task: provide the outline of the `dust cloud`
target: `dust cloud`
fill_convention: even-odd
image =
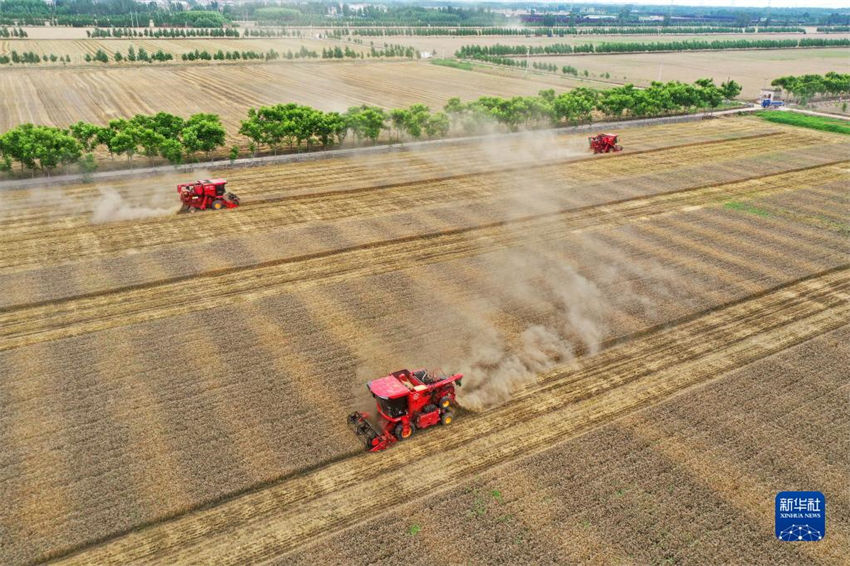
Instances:
[[[90,207],[90,223],[97,224],[130,220],[137,220],[174,214],[180,209],[180,203],[176,188],[179,183],[209,178],[213,176],[208,169],[200,169],[179,174],[172,173],[140,180],[123,181],[119,184],[111,185],[100,184],[94,185],[92,189],[98,191],[98,196],[93,198]]]
[[[598,353],[607,330],[606,322],[613,299],[604,295],[604,289],[577,271],[578,258],[585,255],[576,249],[560,249],[558,244],[543,240],[536,244],[530,242],[491,254],[486,259],[488,278],[499,283],[493,291],[465,305],[463,316],[468,335],[463,353],[438,357],[440,365],[451,372],[464,373],[463,385],[458,391],[458,404],[469,410],[477,411],[505,403],[522,388],[534,383],[538,376],[554,368],[569,365],[580,355]],[[564,167],[569,167],[569,159],[587,155],[584,139],[545,131],[523,131],[507,139],[503,137],[484,138],[478,142],[481,171],[516,168],[500,178],[499,198],[486,203],[498,219],[554,212],[570,208],[570,181],[553,184],[551,175],[539,175],[536,170],[540,165],[564,160]],[[416,156],[427,160],[429,152],[421,151]],[[429,294],[440,294],[440,288],[430,288]],[[617,272],[617,266],[610,266],[610,272]],[[517,235],[522,243],[526,233]],[[433,305],[446,304],[435,299]]]
[[[446,364],[465,375],[464,384],[458,394],[458,404],[470,410],[480,410],[507,402],[520,389],[536,381],[537,376],[553,368],[570,364],[578,354],[593,354],[599,351],[606,329],[605,320],[610,308],[599,287],[568,264],[529,249],[514,252],[505,263],[504,286],[498,300],[490,301],[486,309],[478,312],[478,330],[470,342],[465,356]],[[520,329],[501,329],[498,321],[503,312],[524,310],[542,313],[537,320]]]
[[[551,221],[510,223],[500,228],[492,250],[463,260],[476,273],[485,273],[485,279],[472,281],[462,303],[440,286],[440,278],[418,277],[410,299],[412,310],[427,312],[428,322],[441,331],[389,351],[358,344],[358,384],[384,374],[393,363],[420,365],[464,374],[463,386],[458,391],[458,404],[470,411],[481,411],[507,402],[548,371],[575,364],[578,357],[597,353],[610,333],[608,326],[621,312],[654,313],[653,295],[667,291],[664,281],[672,278],[658,266],[638,267],[624,254],[585,231],[572,232],[568,221],[559,226],[555,217]],[[504,172],[487,179],[494,196],[448,212],[474,225],[557,212],[606,200],[579,189],[581,182],[545,166],[555,162],[568,173],[571,158],[587,156],[586,140],[578,136],[566,137],[552,131],[526,131],[511,137],[481,138],[469,158],[478,160],[462,170]],[[445,152],[430,151],[427,145],[408,149],[436,175],[457,173],[457,163],[445,159]],[[477,234],[475,247],[487,245]],[[422,212],[439,216],[440,208]]]
[[[127,199],[118,191],[112,188],[99,188],[100,197],[95,200],[90,218],[91,224],[98,224],[128,220],[134,220],[169,215],[174,213],[176,209],[175,204],[156,206],[153,202],[146,204],[134,204]]]
[[[450,364],[466,376],[457,401],[468,410],[480,410],[504,403],[522,388],[536,381],[537,376],[555,367],[568,365],[580,354],[592,354],[598,352],[606,330],[605,321],[609,305],[600,288],[574,268],[570,259],[576,255],[575,250],[554,250],[552,244],[542,242],[493,256],[495,261],[489,272],[502,283],[499,296],[488,312],[479,312],[479,330],[471,342],[466,356]],[[550,179],[535,174],[535,168],[541,164],[585,155],[587,151],[580,138],[560,136],[554,131],[527,131],[516,136],[509,159],[524,166],[509,177],[503,214],[541,214],[569,208],[568,201],[569,184],[554,186]],[[503,312],[528,312],[540,313],[539,317],[520,328],[501,329],[498,321]],[[504,144],[494,140],[483,140],[481,146],[487,161],[495,166],[506,161]]]

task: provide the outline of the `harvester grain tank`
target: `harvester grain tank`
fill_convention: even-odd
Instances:
[[[353,431],[364,443],[367,451],[373,452],[383,450],[396,441],[410,438],[415,431],[439,424],[448,425],[454,420],[455,385],[461,386],[462,373],[446,376],[423,369],[412,371],[403,369],[369,382],[366,387],[376,400],[376,412],[377,426],[370,421],[368,413],[354,412],[348,416],[348,424]]]
[[[622,151],[623,147],[618,144],[618,136],[615,134],[602,133],[588,138],[590,149],[592,149],[595,154],[602,153],[617,152]]]
[[[235,208],[240,204],[239,198],[234,194],[226,191],[226,179],[209,179],[180,184],[176,188],[182,204],[179,213]]]

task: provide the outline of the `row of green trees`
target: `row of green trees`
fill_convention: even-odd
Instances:
[[[732,100],[740,94],[741,86],[733,80],[722,83],[718,88],[711,79],[700,79],[691,84],[687,84],[676,81],[666,83],[652,82],[649,88],[637,89],[630,84],[604,91],[600,94],[596,108],[606,116],[617,117],[625,115],[634,116],[650,116],[698,108],[717,108],[724,100]]]
[[[474,57],[470,57],[479,61],[483,61],[497,65],[522,68],[528,68],[528,63],[526,59],[515,59],[508,57],[485,55],[479,55]]]
[[[114,52],[112,58],[102,49],[97,49],[94,55],[87,53],[84,56],[84,62],[92,62],[109,63],[112,61],[119,63],[124,61],[133,62],[137,61],[150,63],[171,61],[173,58],[173,54],[165,52],[160,49],[153,53],[148,53],[148,51],[140,46],[137,51],[133,46],[130,46],[126,55],[119,51]]]
[[[643,35],[688,34],[783,33],[806,33],[804,28],[787,26],[755,27],[661,27],[657,26],[627,27],[571,27],[523,27],[455,28],[412,27],[398,28],[362,28],[333,30],[333,35],[340,37],[346,35],[380,36],[538,36],[556,37],[587,35]]]
[[[774,86],[779,86],[804,103],[811,98],[817,96],[841,96],[850,94],[850,74],[845,74],[834,72],[829,72],[824,75],[812,74],[797,76],[786,76],[775,79],[770,83]]]
[[[509,99],[486,97],[464,104],[457,98],[450,100],[445,109],[453,125],[459,126],[468,133],[479,131],[482,124],[496,122],[513,131],[523,126],[587,122],[591,120],[595,112],[609,118],[655,116],[703,108],[716,108],[725,99],[735,98],[740,92],[740,86],[732,80],[717,87],[711,79],[700,79],[691,85],[674,81],[666,83],[654,82],[648,89],[637,89],[631,84],[604,91],[582,87],[558,95],[552,90],[541,91],[537,97],[516,97]]]
[[[49,172],[59,166],[77,162],[82,154],[82,145],[72,136],[68,130],[30,124],[24,124],[4,133],[0,138],[0,170],[10,170],[14,161],[19,162],[22,169],[41,170]]]
[[[506,98],[485,96],[467,103],[452,97],[441,111],[433,112],[423,104],[387,111],[379,107],[364,105],[350,108],[345,113],[327,112],[294,103],[252,108],[240,125],[239,133],[250,140],[250,152],[320,147],[325,148],[343,142],[350,133],[356,141],[376,141],[385,133],[391,138],[438,138],[446,136],[452,128],[471,134],[491,129],[495,124],[511,132],[521,128],[591,121],[594,114],[609,117],[645,117],[719,106],[724,99],[732,99],[740,93],[740,86],[732,80],[718,86],[710,79],[701,79],[692,84],[655,82],[647,89],[638,89],[631,85],[605,90],[582,88],[559,94],[552,90],[542,91],[536,96]],[[24,169],[51,171],[57,167],[81,161],[89,169],[95,166],[93,154],[100,146],[112,156],[126,156],[129,161],[138,154],[152,159],[160,156],[177,165],[202,153],[207,156],[224,145],[226,133],[218,115],[198,113],[187,119],[162,112],[155,115],[137,115],[130,119],[116,119],[103,126],[79,122],[66,129],[25,124],[0,135],[0,167],[10,169],[15,161]],[[232,160],[239,156],[239,147],[229,150]]]
[[[322,59],[332,59],[355,58],[359,57],[358,52],[351,49],[346,45],[344,49],[338,46],[335,47],[323,49],[322,54]]]
[[[208,156],[214,150],[224,145],[226,133],[218,115],[199,113],[187,119],[161,112],[153,116],[137,115],[130,119],[111,120],[107,126],[100,126],[80,121],[66,129],[25,124],[12,129],[0,136],[0,168],[10,169],[14,161],[18,161],[22,169],[41,170],[49,173],[58,166],[67,165],[79,161],[84,153],[92,154],[99,146],[105,148],[111,156],[124,155],[129,160],[139,153],[149,158],[163,157],[175,165],[202,152]]]
[[[794,26],[762,26],[758,27],[748,27],[743,31],[746,33],[799,33],[806,34],[805,28]]]
[[[253,28],[243,30],[242,37],[245,38],[263,38],[286,37],[302,37],[302,31],[297,29],[293,30],[283,28],[274,29],[266,28]]]
[[[240,133],[251,139],[256,149],[267,147],[276,151],[282,146],[293,148],[318,144],[324,146],[341,142],[349,131],[356,139],[377,140],[383,131],[395,132],[397,138],[404,134],[414,139],[445,136],[453,124],[468,133],[480,131],[482,125],[498,123],[513,131],[524,125],[556,125],[590,120],[594,112],[610,117],[638,117],[653,116],[702,108],[717,108],[725,99],[732,100],[740,94],[741,86],[732,80],[717,86],[712,79],[701,79],[692,84],[673,81],[667,83],[653,82],[649,88],[638,89],[631,85],[605,90],[579,88],[557,95],[554,90],[541,91],[538,96],[505,98],[497,97],[482,97],[475,101],[464,103],[458,98],[451,98],[441,112],[432,113],[426,105],[417,104],[405,109],[386,111],[378,107],[368,106],[351,107],[346,113],[324,112],[305,106],[290,104],[251,109],[247,120],[242,122]]]
[[[412,47],[402,45],[388,44],[384,44],[382,48],[370,47],[369,56],[378,58],[383,57],[402,57],[410,59],[417,59],[421,57],[420,52]]]
[[[525,59],[516,59],[505,57],[480,55],[474,59],[487,62],[494,64],[520,68],[523,69],[528,67],[528,61]],[[557,73],[559,69],[558,65],[553,63],[539,62],[532,62],[532,69]],[[578,69],[570,65],[565,65],[559,68],[563,74],[569,74],[578,77],[580,73]],[[591,76],[587,69],[581,73],[586,77]],[[610,78],[610,73],[604,73],[599,76],[606,78]]]
[[[540,70],[552,72],[558,72],[558,65],[553,63],[538,62],[534,61],[533,64],[533,69]]]
[[[162,38],[219,37],[224,37],[239,38],[240,34],[238,30],[233,28],[161,28],[153,29],[145,28],[141,31],[134,28],[98,28],[86,31],[87,36],[93,38],[122,38],[139,37]]]
[[[224,12],[240,19],[256,21],[262,25],[275,26],[299,25],[328,26],[414,26],[421,27],[434,26],[438,27],[461,26],[479,27],[496,25],[506,21],[505,17],[487,9],[479,7],[460,8],[451,6],[435,7],[416,6],[405,3],[377,5],[366,4],[356,5],[333,3],[306,2],[298,4],[294,3],[277,6],[257,2],[225,6]]]
[[[0,29],[0,38],[24,38],[28,37],[27,32],[21,28],[12,27],[11,30],[7,27],[3,26]]]
[[[350,124],[344,116],[335,112],[324,112],[305,106],[292,103],[270,106],[263,106],[257,109],[250,108],[248,118],[241,123],[239,133],[250,139],[252,152],[261,151],[264,146],[276,152],[284,145],[294,149],[305,143],[308,147],[316,143],[326,147],[344,138]]]
[[[643,43],[639,42],[615,43],[604,42],[595,46],[593,51],[597,53],[671,51],[706,50],[741,49],[766,49],[810,47],[843,47],[850,46],[850,39],[804,38],[800,39],[774,40],[763,39],[759,40],[718,40],[708,41],[694,40],[670,42],[659,42]]]
[[[160,49],[150,55],[143,47],[139,47],[137,51],[132,45],[128,49],[126,57],[120,52],[114,52],[113,57],[116,62],[121,62],[125,60],[131,62],[140,61],[149,63],[155,61],[160,62],[164,62],[173,60],[173,55],[170,53],[164,52]]]
[[[155,3],[140,3],[117,0],[113,2],[93,2],[89,0],[63,1],[49,4],[40,0],[22,1],[0,1],[0,23],[8,24],[41,26],[45,25],[79,27],[115,27],[126,28],[147,26],[150,22],[159,27],[168,27],[172,26],[202,28],[221,28],[232,23],[227,16],[217,11],[209,11],[201,9],[182,10],[182,6],[172,2],[168,8],[158,8]]]
[[[466,45],[456,52],[456,56],[466,58],[479,58],[483,56],[491,56],[549,54],[637,52],[672,51],[771,48],[826,47],[841,47],[850,46],[850,39],[805,38],[801,39],[773,40],[715,40],[711,41],[695,40],[664,42],[604,42],[597,44],[572,45],[568,44],[533,45]]]
[[[204,50],[195,49],[194,51],[182,54],[180,58],[184,61],[194,61],[199,60],[203,61],[218,60],[254,60],[269,61],[281,59],[281,54],[272,48],[266,52],[257,52],[252,50],[244,51],[227,51],[219,50],[214,53]],[[294,53],[290,50],[288,59],[306,57],[316,57],[315,52],[306,50],[306,48],[301,48],[305,51],[304,55],[298,52]]]
[[[15,50],[12,50],[9,55],[0,55],[0,64],[38,64],[44,62],[61,62],[65,63],[70,62],[70,56],[57,56],[54,54],[40,54],[30,51],[19,53]]]
[[[247,60],[265,61],[321,58],[326,59],[363,58],[367,56],[375,58],[390,58],[394,57],[419,58],[421,53],[411,47],[385,44],[382,48],[371,47],[367,53],[360,53],[346,46],[323,49],[321,54],[302,46],[299,50],[281,53],[273,49],[263,52],[250,50],[230,51],[219,50],[214,52],[199,49],[181,54],[181,61],[202,61],[225,60],[230,61]],[[86,53],[83,58],[85,62],[115,63],[130,62],[161,62],[172,61],[175,57],[170,53],[159,50],[150,54],[143,48],[130,46],[126,55],[119,51],[114,52],[111,58],[103,49],[98,48],[94,54]],[[19,53],[13,50],[9,56],[0,54],[0,64],[36,64],[44,62],[55,62],[70,63],[70,56],[40,55],[34,52]]]

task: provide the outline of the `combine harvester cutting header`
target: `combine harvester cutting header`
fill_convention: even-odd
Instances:
[[[368,419],[368,414],[355,412],[348,416],[348,425],[364,443],[367,451],[374,452],[383,450],[396,441],[410,438],[416,430],[438,424],[449,425],[453,420],[454,414],[451,407],[455,400],[455,385],[461,386],[462,373],[448,377],[422,369],[411,372],[406,369],[394,372],[389,375],[369,382],[367,388],[376,400],[379,426],[375,427]]]
[[[234,194],[226,191],[226,179],[213,179],[209,180],[199,180],[194,182],[179,184],[176,188],[182,204],[179,213],[203,211],[210,209],[217,210],[235,208],[240,204],[239,198]]]

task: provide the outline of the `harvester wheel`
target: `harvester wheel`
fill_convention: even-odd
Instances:
[[[411,422],[406,437],[404,434],[404,429],[403,424],[399,423],[394,430],[395,435],[398,440],[404,440],[408,439],[414,435],[415,429],[414,425]]]
[[[215,210],[220,210],[224,208],[225,206],[224,201],[220,199],[217,199],[212,203],[211,208]]]
[[[451,399],[447,396],[442,398],[441,398],[439,402],[439,406],[443,409],[447,409],[450,407],[451,403]]]
[[[452,411],[447,411],[441,415],[441,424],[445,425],[449,425],[452,423],[454,415]]]

